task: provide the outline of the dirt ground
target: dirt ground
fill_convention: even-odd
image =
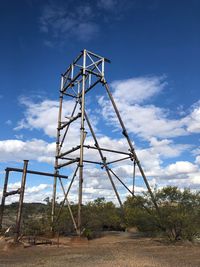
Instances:
[[[93,240],[80,242],[72,241],[68,238],[60,238],[60,246],[52,245],[46,245],[34,246],[27,248],[20,247],[16,248],[7,248],[0,245],[0,267],[7,266],[11,267],[26,266],[37,266],[60,267],[64,266],[70,267],[72,266],[77,267],[82,266],[91,267],[95,266],[110,267],[127,267],[131,266],[136,267],[200,267],[200,244],[180,243],[175,245],[169,244],[161,240],[143,237],[139,237],[136,235],[131,235],[127,233],[110,233],[109,235]]]

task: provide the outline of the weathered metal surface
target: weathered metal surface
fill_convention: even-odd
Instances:
[[[54,174],[47,173],[28,170],[26,169],[26,173],[49,176],[54,177],[52,203],[51,217],[52,223],[52,231],[54,231],[55,224],[58,220],[65,203],[67,204],[76,232],[80,236],[82,232],[81,218],[82,214],[83,190],[84,168],[84,163],[99,165],[106,173],[121,207],[123,207],[121,199],[114,182],[115,178],[119,181],[130,194],[135,197],[135,186],[136,166],[138,175],[139,172],[149,192],[152,200],[156,209],[159,214],[159,209],[152,191],[149,185],[147,178],[139,161],[132,143],[116,104],[105,78],[105,62],[110,62],[109,60],[90,51],[84,49],[61,76],[60,96],[58,117],[55,160],[54,169]],[[122,133],[128,144],[127,151],[122,151],[107,147],[105,148],[101,147],[97,137],[87,114],[85,106],[87,94],[98,85],[102,85],[105,90],[112,105],[122,131]],[[133,165],[132,191],[112,169],[112,165],[125,160],[130,160]],[[73,216],[68,199],[69,192],[77,174],[79,171],[78,192],[78,209],[77,216]],[[68,145],[66,150],[65,143],[67,139],[70,126],[77,122],[80,119],[80,139],[75,147],[70,148]],[[61,178],[68,178],[68,176],[58,174],[59,170],[68,166],[72,167],[74,164],[77,165],[71,181],[65,191]],[[12,168],[7,168],[6,173],[2,201],[0,219],[0,228],[2,223],[2,219],[5,201],[5,197],[13,193],[7,191],[8,176],[10,171],[22,172],[22,169]],[[55,209],[57,185],[57,177],[63,191],[64,199],[57,214],[55,214]],[[63,105],[64,97],[69,97],[70,101],[74,101],[74,105],[71,114],[67,116],[63,119],[65,113]],[[85,158],[84,153],[86,149],[97,150],[100,157],[100,162],[89,158]],[[88,127],[95,144],[93,145],[86,143],[86,136],[85,127]],[[111,153],[113,157],[121,155],[124,157],[108,160],[107,159]],[[74,153],[75,151],[79,152],[79,157]],[[20,193],[21,196],[21,188]]]
[[[27,170],[28,164],[28,160],[24,160],[24,164],[22,176],[20,191],[19,205],[17,215],[16,222],[15,237],[14,241],[17,242],[20,234],[21,222],[23,206],[24,195],[26,180]]]
[[[6,170],[4,182],[4,185],[2,197],[0,211],[0,231],[2,228],[2,224],[4,211],[5,203],[7,188],[9,176],[9,170]]]
[[[124,124],[104,76],[105,70],[105,62],[110,62],[109,60],[90,51],[84,49],[78,57],[73,62],[62,76],[62,85],[60,91],[63,97],[69,96],[75,99],[75,106],[68,121],[62,123],[58,123],[57,142],[57,148],[55,170],[61,169],[78,162],[79,170],[78,203],[77,226],[79,234],[81,236],[81,211],[83,190],[84,168],[84,163],[90,164],[89,163],[101,166],[105,170],[107,174],[120,205],[122,208],[122,202],[119,194],[116,188],[112,175],[116,178],[118,177],[127,190],[128,188],[122,180],[118,176],[116,177],[111,168],[112,164],[119,163],[125,160],[129,160],[133,163],[132,192],[129,188],[128,190],[130,194],[134,195],[136,165],[140,173],[150,194],[156,209],[159,210],[148,182],[134,149],[133,145]],[[86,95],[99,84],[103,85],[106,91],[122,130],[123,135],[127,141],[129,147],[128,151],[120,151],[109,148],[104,148],[99,145],[98,140],[86,112],[85,105]],[[64,145],[70,125],[74,123],[80,116],[80,143],[64,152]],[[99,162],[89,158],[85,159],[84,156],[84,149],[90,149],[98,151],[101,160]],[[94,146],[90,144],[89,145],[85,144],[85,119],[88,126],[94,142]],[[108,152],[106,155],[110,153],[114,154],[125,155],[125,157],[113,159],[112,161],[107,160],[103,152]],[[79,149],[79,157],[71,154]],[[80,109],[78,114],[75,113],[78,104]],[[61,134],[65,129],[65,131],[62,135],[61,141],[59,141]],[[59,109],[59,115],[62,111],[61,105]],[[71,187],[70,183],[67,193],[68,194]],[[67,201],[66,194],[63,201]],[[58,220],[59,215],[56,219]]]
[[[43,176],[52,177],[57,176],[55,177],[61,178],[68,179],[68,176],[64,175],[50,173],[44,172],[35,171],[31,170],[27,170],[27,173],[30,174],[40,175]],[[23,169],[18,168],[14,168],[8,167],[4,170],[6,171],[11,172],[13,171],[14,172],[23,172]]]

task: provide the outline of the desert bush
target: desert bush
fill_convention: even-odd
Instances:
[[[159,208],[160,214],[157,213],[150,197],[149,193],[144,193],[143,195],[135,197],[128,197],[124,203],[124,214],[122,213],[120,208],[115,206],[112,202],[108,202],[103,198],[99,198],[86,204],[82,205],[82,227],[85,228],[85,235],[89,238],[99,232],[106,230],[122,230],[125,224],[128,227],[136,227],[139,231],[147,233],[151,235],[164,234],[172,241],[183,240],[192,240],[200,235],[200,192],[193,192],[188,189],[180,190],[176,187],[169,187],[171,186],[160,189],[155,189],[154,194]],[[47,199],[46,204],[36,203],[24,203],[22,229],[25,234],[42,234],[49,233],[51,226],[51,203],[49,199]],[[65,204],[55,225],[55,231],[64,234],[74,233],[75,231],[67,205]],[[16,210],[18,203],[14,203],[6,207],[5,212],[9,218],[9,222],[15,223]],[[77,222],[77,214],[78,206],[72,202],[71,209],[75,219]],[[60,205],[56,202],[56,214],[58,213]]]
[[[188,189],[180,190],[176,187],[172,187],[168,186],[159,190],[155,189],[154,193],[157,203],[159,207],[160,214],[157,213],[154,207],[149,194],[147,192],[137,199],[132,197],[128,197],[124,204],[125,208],[126,222],[128,226],[136,226],[140,231],[152,233],[162,233],[166,235],[171,241],[184,240],[182,239],[192,240],[199,235],[200,231],[200,193],[193,193]]]

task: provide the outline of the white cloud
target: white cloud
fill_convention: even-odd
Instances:
[[[25,98],[21,98],[20,103],[26,107],[25,116],[25,118],[20,121],[15,129],[16,130],[20,130],[24,128],[31,129],[39,129],[43,130],[45,134],[51,137],[56,137],[56,133],[58,116],[59,103],[58,101],[46,100],[36,103],[33,102],[29,99]],[[68,120],[64,117],[66,116],[70,116],[72,111],[74,107],[74,101],[68,100],[69,101],[64,101],[63,106],[63,107],[62,121],[66,121]]]
[[[146,100],[158,93],[165,87],[166,83],[166,82],[163,77],[158,77],[154,76],[152,77],[141,77],[133,78],[125,80],[118,80],[111,83],[111,88],[115,90],[114,91],[113,95],[115,99],[122,101],[122,103],[128,104],[132,104],[141,103]]]
[[[128,132],[136,134],[141,137],[147,139],[154,137],[163,138],[175,137],[177,136],[186,135],[187,133],[183,127],[183,122],[179,120],[168,119],[165,110],[159,108],[152,105],[141,106],[137,104],[133,105],[124,102],[120,99],[115,99],[118,107],[122,118],[127,128]],[[99,99],[99,103],[102,108],[102,114],[106,120],[111,122],[116,128],[119,124],[111,106],[109,101],[102,97]]]
[[[14,161],[21,161],[25,159],[32,160],[37,160],[41,158],[39,157],[43,157],[43,162],[46,161],[44,156],[52,156],[53,158],[55,151],[55,143],[48,143],[43,140],[38,139],[34,139],[29,141],[13,140],[6,140],[0,141],[0,160],[1,162]]]
[[[153,137],[150,140],[150,149],[151,153],[156,154],[163,158],[177,157],[181,155],[182,152],[190,148],[190,145],[184,144],[174,144],[173,140],[166,139],[158,140],[157,138]]]
[[[165,109],[151,105],[143,105],[155,95],[162,91],[166,83],[163,77],[141,77],[127,80],[120,80],[112,83],[113,94],[128,131],[137,135],[148,141],[145,148],[136,147],[136,152],[143,167],[151,185],[153,186],[157,183],[160,186],[169,185],[177,185],[181,187],[190,186],[193,188],[198,188],[199,182],[199,166],[200,162],[198,150],[196,150],[196,164],[189,161],[184,161],[179,158],[183,152],[189,150],[192,146],[185,144],[181,144],[175,143],[171,138],[188,134],[192,132],[198,132],[198,105],[194,106],[189,114],[179,119],[173,119],[169,117],[169,111]],[[55,142],[49,143],[43,140],[37,139],[27,141],[17,140],[6,140],[0,141],[0,160],[3,161],[30,159],[53,164],[55,151]],[[34,129],[43,131],[48,137],[55,137],[56,133],[58,109],[59,104],[58,101],[46,100],[36,103],[22,97],[21,102],[26,107],[25,118],[21,120],[16,129],[21,130],[25,128],[30,130]],[[105,196],[112,200],[116,200],[109,180],[105,172],[95,166],[90,166],[85,163],[84,174],[84,202],[101,196]],[[98,120],[91,121],[94,125],[98,138],[99,142],[102,147],[114,149],[127,152],[128,148],[126,141],[124,138],[106,136],[103,132],[98,130]],[[133,168],[132,162],[125,161],[113,168],[116,173],[126,181],[127,185],[131,187],[131,180]],[[78,119],[70,128],[68,139],[69,142],[64,146],[64,151],[68,148],[78,145],[80,136],[80,127]],[[102,114],[105,119],[111,119],[113,130],[116,130],[116,120],[111,109],[111,104],[104,97],[100,97],[99,103],[102,110]],[[65,116],[69,116],[74,106],[74,101],[64,101],[63,106],[64,113],[61,121],[66,121]],[[37,199],[41,198],[40,189],[45,191],[49,187],[41,184],[40,188],[34,187],[27,192],[33,196],[31,199]],[[98,151],[85,149],[85,158],[100,162]],[[77,198],[78,181],[76,181],[71,193],[70,200],[75,201]],[[87,128],[88,134],[85,144],[94,145],[94,142]],[[108,161],[120,158],[109,153],[104,153]],[[121,185],[117,182],[116,185],[124,199],[126,194]],[[174,163],[168,164],[163,161],[169,158],[174,158]],[[140,192],[145,188],[139,184],[136,191]],[[79,150],[73,154],[74,158],[79,156]],[[92,116],[95,118],[96,113],[91,109]],[[139,173],[137,169],[137,181],[140,181],[138,177]],[[63,195],[58,192],[60,199]]]
[[[194,173],[196,174],[190,175],[190,179],[188,184],[186,185],[185,186],[185,187],[189,187],[188,186],[193,188],[199,190],[200,184],[200,173]]]
[[[195,163],[200,165],[200,155],[196,157]]]
[[[159,179],[168,178],[174,180],[177,174],[180,180],[180,175],[185,175],[185,177],[189,179],[187,169],[190,164],[184,164],[180,167],[181,163],[176,163],[175,167],[171,165],[165,168],[162,167],[164,157],[165,158],[171,158],[180,156],[182,152],[188,149],[190,146],[183,144],[176,144],[170,139],[160,139],[157,137],[149,137],[149,147],[143,149],[137,148],[136,151],[143,166],[147,176],[149,176],[151,181],[153,176],[159,183]],[[26,127],[31,129],[33,128],[42,130],[49,136],[55,136],[57,120],[58,106],[58,101],[53,101],[45,100],[39,103],[34,103],[26,99],[22,99],[22,103],[26,105],[25,119],[24,119]],[[88,195],[88,197],[91,197],[99,196],[99,193],[95,193],[99,187],[108,188],[109,182],[105,179],[106,183],[100,186],[100,183],[96,180],[105,175],[95,168],[91,168],[87,169],[85,165],[86,177],[91,177],[91,181],[95,181],[96,185],[90,184],[86,186]],[[121,151],[128,151],[128,147],[125,139],[113,138],[107,136],[97,131],[98,140],[101,147],[115,149]],[[55,144],[53,143],[49,144],[45,143],[42,146],[40,142],[39,144],[41,151],[43,151],[42,147],[49,147],[49,152],[43,153],[36,153],[35,158],[40,162],[47,162],[53,164],[54,160],[54,152]],[[121,167],[115,169],[117,174],[125,179],[132,177],[132,171],[133,169],[132,162],[126,160],[126,161],[121,162]],[[77,124],[73,124],[71,129],[72,131],[69,137],[70,142],[63,149],[70,148],[77,145],[79,142],[79,136],[80,132],[78,122]],[[96,161],[101,161],[99,156],[98,151],[85,149],[85,158]],[[69,115],[74,104],[72,101],[64,101],[64,109],[65,115]],[[108,162],[121,157],[104,151],[104,156],[106,156]],[[87,128],[88,133],[85,144],[94,145],[94,141],[89,133]],[[134,120],[130,111],[130,125],[134,125]],[[145,95],[142,99],[140,95],[138,101],[142,101],[149,98]],[[75,157],[79,157],[79,152],[78,150],[72,154]],[[163,110],[157,109],[161,112],[157,114],[159,120],[159,115],[162,115]],[[133,105],[134,107],[143,109],[143,107],[138,105]],[[158,92],[159,85],[157,89],[152,89],[152,92]],[[95,119],[95,129],[98,125],[96,120]],[[90,188],[93,193],[89,196]],[[144,111],[143,116],[145,117],[147,113]],[[166,121],[166,115],[164,114],[163,116]],[[105,104],[103,98],[101,103]],[[119,105],[126,100],[122,100]],[[151,126],[147,121],[147,126]],[[155,134],[154,126],[152,128]],[[158,126],[156,130],[160,131]],[[177,124],[176,120],[173,125]],[[163,131],[167,131],[164,127]],[[65,120],[64,115],[62,120]],[[131,101],[127,100],[128,102],[132,103]],[[158,83],[159,79],[155,82]],[[128,104],[131,108],[132,105]],[[127,121],[125,121],[127,127]],[[180,126],[179,130],[182,130]]]
[[[52,186],[48,184],[40,184],[36,186],[26,186],[26,189],[25,190],[27,194],[30,193],[37,193],[44,190],[48,188],[51,188]],[[21,181],[20,181],[13,183],[9,183],[8,186],[8,190],[13,191],[11,190],[16,190],[21,187]]]
[[[192,111],[191,112],[184,120],[186,124],[187,128],[187,131],[191,133],[200,133],[200,101],[198,101],[193,107]]]
[[[14,183],[9,183],[8,186],[8,190],[12,191],[13,190],[18,190],[16,189],[20,188],[21,184],[21,182],[19,181]]]
[[[44,5],[42,13],[39,20],[41,33],[42,32],[51,38],[50,40],[46,40],[45,42],[48,46],[61,45],[65,43],[69,38],[75,38],[82,41],[88,41],[92,39],[99,31],[99,27],[97,23],[93,19],[93,13],[92,6],[86,4],[82,4],[71,6],[66,2],[61,5],[52,3]]]
[[[171,138],[188,135],[192,133],[198,133],[200,130],[200,115],[200,102],[197,102],[192,108],[190,113],[184,117],[180,117],[179,119],[175,119],[171,118],[172,111],[153,105],[145,104],[141,105],[142,102],[147,101],[152,101],[152,97],[161,92],[166,85],[167,84],[164,79],[166,77],[158,77],[154,76],[149,78],[147,77],[132,78],[127,80],[120,80],[112,82],[111,85],[112,92],[118,108],[126,126],[128,132],[136,134],[144,139],[149,140],[153,137],[158,138]],[[103,96],[100,96],[98,102],[102,110],[102,114],[105,120],[116,128],[119,124],[115,115],[110,101]]]
[[[179,161],[175,163],[169,165],[166,169],[167,174],[171,175],[170,176],[174,175],[183,174],[189,174],[197,172],[198,169],[196,165],[192,164],[191,162],[185,161]]]
[[[26,190],[27,195],[29,193],[33,193],[34,194],[44,190],[48,188],[51,188],[52,186],[48,184],[40,184],[37,186],[28,187]]]
[[[37,103],[31,102],[30,100],[22,98],[21,103],[26,106],[25,117],[18,124],[15,130],[21,130],[25,128],[30,130],[34,129],[41,130],[50,137],[56,137],[56,133],[58,113],[58,101],[53,101],[45,100],[41,102]],[[92,124],[98,134],[98,139],[100,146],[105,147],[105,148],[110,147],[110,149],[117,149],[121,151],[127,151],[128,149],[125,139],[113,139],[105,135],[99,134],[96,128],[96,120],[92,119]],[[80,137],[80,122],[81,121],[77,120],[70,125],[67,137],[63,147],[63,151],[69,149],[78,145]],[[55,143],[42,144],[40,142],[40,149],[46,146],[48,147],[51,153],[47,152],[43,154],[38,152],[37,157],[38,161],[41,161],[51,163],[53,162],[52,151],[55,151]],[[63,101],[63,112],[62,121],[68,121],[65,117],[70,115],[74,106],[74,101]],[[97,151],[85,149],[86,158],[90,156],[93,160],[99,160],[99,156]],[[94,145],[94,141],[86,124],[86,131],[88,132],[85,144]],[[25,145],[24,141],[13,140],[14,144],[13,148],[16,152],[16,147],[20,146],[19,150],[22,151],[22,149]],[[119,157],[115,157],[110,153],[104,153],[108,158],[110,160],[116,159]],[[78,150],[72,154],[73,156],[78,157],[80,152]],[[31,145],[26,142],[27,147]],[[63,133],[61,131],[61,139]],[[4,142],[5,147],[7,143]],[[77,107],[77,113],[79,110]],[[89,116],[92,118],[94,116]],[[9,145],[12,146],[12,144]]]
[[[24,202],[30,202],[28,203],[35,202],[43,202],[44,199],[49,196],[51,199],[52,195],[52,185],[50,184],[40,184],[33,186],[27,185],[25,189]],[[17,181],[17,182],[8,184],[8,191],[11,191],[16,190],[21,187],[21,181]],[[13,202],[18,202],[19,200],[19,196],[17,193],[16,195],[10,196],[6,198],[6,204],[9,204]],[[0,198],[2,194],[2,190],[0,190]]]

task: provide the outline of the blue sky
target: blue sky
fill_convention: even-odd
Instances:
[[[85,48],[110,59],[112,64],[106,64],[106,78],[110,86],[123,118],[151,184],[161,186],[169,184],[178,186],[182,188],[187,186],[198,190],[200,183],[200,150],[199,146],[200,120],[200,95],[199,90],[200,78],[199,74],[200,66],[200,2],[195,0],[189,1],[128,0],[70,1],[43,1],[35,0],[9,1],[1,0],[0,5],[1,14],[0,19],[1,40],[0,45],[0,101],[1,105],[0,120],[1,125],[0,142],[0,155],[1,187],[4,175],[3,171],[6,166],[16,166],[21,167],[23,158],[30,159],[30,168],[53,172],[53,161],[56,123],[56,115],[58,104],[60,76],[76,56]],[[122,149],[124,144],[110,106],[102,89],[90,93],[88,101],[97,132],[103,144],[113,146]],[[86,171],[90,180],[85,182],[86,201],[102,195],[110,196],[109,184],[104,176],[105,180],[101,186],[98,178],[100,174],[98,169],[90,169]],[[34,177],[29,177],[27,184],[27,201],[39,201],[45,196],[49,196],[51,189],[51,182],[48,178]],[[130,184],[130,166],[126,164],[115,170]],[[10,188],[18,187],[19,175],[12,174]],[[138,193],[143,189],[143,185],[138,177],[137,186]],[[77,139],[74,133],[72,144]],[[70,107],[66,101],[66,110]],[[93,105],[91,99],[95,100]],[[73,192],[75,196],[76,187]]]

